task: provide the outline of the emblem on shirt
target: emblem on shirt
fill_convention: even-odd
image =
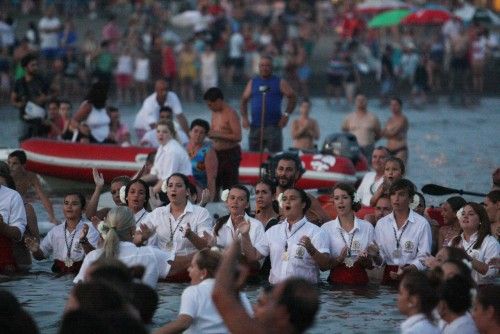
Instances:
[[[468,253],[469,253],[470,256],[474,259],[478,259],[479,257],[479,250],[477,249],[470,249]]]
[[[305,254],[305,248],[301,246],[298,246],[296,250],[296,253],[295,258],[302,259],[303,259],[303,258]]]
[[[361,249],[361,245],[359,241],[358,240],[354,240],[352,246],[352,250],[355,251],[359,251]]]
[[[414,247],[414,245],[412,241],[406,241],[404,245],[404,247],[405,251],[409,252],[413,251]]]
[[[336,161],[335,157],[330,155],[322,155],[318,154],[313,156],[313,160],[311,162],[311,166],[313,170],[323,172],[321,171],[326,171],[328,170],[335,165]]]

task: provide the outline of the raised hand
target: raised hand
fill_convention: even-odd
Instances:
[[[37,239],[33,237],[26,237],[25,240],[25,244],[28,249],[33,253],[37,252],[39,249],[39,243]]]
[[[182,233],[183,231],[183,236],[187,238],[190,233],[192,233],[192,230],[190,225],[189,222],[188,222],[185,227],[182,227],[182,225],[179,229]]]
[[[86,238],[87,235],[89,230],[89,226],[86,224],[84,224],[81,231],[80,235],[79,240],[81,240],[85,238]]]
[[[92,173],[95,185],[97,186],[95,187],[102,188],[104,185],[104,179],[102,173],[98,173],[100,172],[95,168],[92,168]]]
[[[242,235],[247,235],[249,233],[250,229],[250,222],[247,220],[242,219],[244,220],[240,222],[237,229]]]
[[[216,238],[206,231],[204,231],[203,234],[203,239],[207,242],[207,246],[210,247],[211,247],[215,246],[216,240]]]
[[[199,204],[201,206],[203,206],[209,202],[210,202],[211,194],[209,190],[210,189],[203,189],[201,193],[201,198]]]
[[[375,244],[370,244],[367,248],[366,250],[367,254],[373,257],[377,256],[379,253],[379,247]]]
[[[154,233],[154,229],[149,228],[146,224],[140,224],[140,230],[142,234],[142,240],[144,241],[150,238],[153,233]]]

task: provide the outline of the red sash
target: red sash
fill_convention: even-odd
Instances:
[[[74,262],[72,266],[68,267],[65,265],[64,261],[58,260],[54,260],[54,263],[52,267],[52,271],[55,273],[64,275],[69,274],[78,274],[82,265],[83,261],[80,261]]]
[[[4,270],[8,271],[15,270],[16,268],[16,264],[15,259],[13,253],[13,244],[11,240],[7,237],[2,235],[0,235],[0,272],[3,272]]]
[[[337,266],[331,270],[328,280],[331,284],[354,285],[364,285],[368,284],[369,280],[366,271],[360,264],[356,262],[353,267],[349,268],[343,263]]]
[[[399,280],[395,280],[390,277],[389,273],[392,272],[396,272],[399,270],[399,266],[395,265],[386,265],[384,271],[383,278],[381,284],[383,285],[396,286],[399,284]]]
[[[172,283],[187,283],[191,282],[191,279],[187,270],[185,270],[178,273],[171,275],[170,275],[165,278],[160,280],[161,282]]]

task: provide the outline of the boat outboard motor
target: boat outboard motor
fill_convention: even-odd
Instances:
[[[336,156],[343,156],[349,158],[355,165],[359,157],[361,151],[358,143],[356,138],[353,134],[347,133],[335,133],[327,136],[324,141],[321,152],[323,154],[328,154]]]
[[[294,161],[297,168],[301,177],[305,173],[305,169],[300,158],[300,151],[284,151],[286,152],[281,152],[271,157],[269,157],[267,161],[263,163],[261,167],[264,171],[262,177],[276,182],[276,176],[275,174],[279,159],[280,160],[283,158],[287,158],[285,159]]]

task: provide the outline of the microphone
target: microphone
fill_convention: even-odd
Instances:
[[[259,92],[263,93],[267,93],[270,89],[270,87],[268,86],[263,85],[259,86]]]

